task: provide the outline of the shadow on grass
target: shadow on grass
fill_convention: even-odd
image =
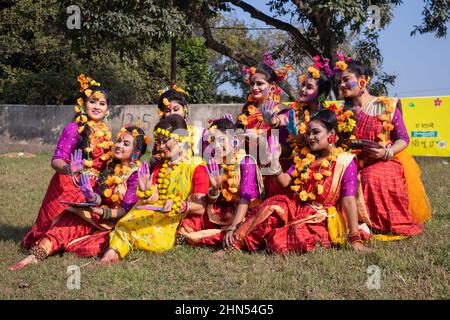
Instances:
[[[6,225],[4,224],[0,224],[0,241],[4,241],[11,240],[17,243],[20,243],[22,239],[26,232],[28,232],[31,228],[31,226],[22,227]]]

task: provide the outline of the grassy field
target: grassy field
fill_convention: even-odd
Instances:
[[[25,159],[0,158],[0,299],[229,299],[450,299],[450,259],[450,165],[441,159],[417,159],[423,171],[423,179],[433,207],[433,219],[426,223],[426,231],[417,237],[399,242],[387,243],[372,243],[373,253],[359,255],[347,249],[320,249],[310,254],[282,256],[269,255],[263,253],[216,256],[207,248],[175,247],[172,251],[159,255],[142,252],[134,252],[121,264],[105,267],[98,265],[96,259],[83,259],[70,254],[52,256],[42,263],[16,272],[9,271],[7,267],[22,258],[26,253],[19,245],[20,240],[34,221],[52,174],[49,154],[40,154],[33,158]],[[367,267],[374,264],[381,268],[381,289],[369,290],[365,284],[368,278]],[[81,266],[81,289],[69,290],[67,286],[67,268],[71,265]]]

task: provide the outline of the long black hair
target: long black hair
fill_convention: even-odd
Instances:
[[[131,136],[135,129],[139,134],[134,138],[133,149],[133,154],[137,154],[137,159],[134,160],[139,160],[142,155],[144,155],[147,149],[147,144],[145,141],[145,132],[140,128],[136,126],[125,126],[125,128]],[[120,161],[116,159],[112,159],[106,167],[104,171],[102,171],[99,177],[99,185],[104,186],[104,183],[108,176],[113,173],[116,165],[120,163]]]

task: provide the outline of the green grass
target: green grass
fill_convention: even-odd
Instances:
[[[24,257],[26,253],[19,245],[20,239],[33,223],[53,172],[49,164],[50,154],[40,154],[33,159],[14,159],[0,158],[0,299],[232,299],[449,299],[450,197],[450,165],[444,163],[442,159],[417,159],[423,171],[423,179],[433,207],[433,219],[426,223],[426,231],[417,237],[399,242],[385,243],[373,242],[374,253],[359,255],[347,249],[319,249],[309,254],[281,256],[260,253],[214,256],[211,249],[182,246],[160,255],[143,252],[134,252],[127,257],[126,261],[114,266],[105,267],[98,265],[96,259],[83,259],[70,254],[52,256],[42,263],[16,272],[9,271],[7,267]],[[366,288],[367,268],[370,264],[381,267],[381,289],[371,290]],[[81,266],[81,290],[67,290],[67,268],[71,265]]]

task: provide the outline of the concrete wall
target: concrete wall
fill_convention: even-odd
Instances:
[[[36,152],[47,151],[53,152],[60,133],[64,126],[72,120],[74,115],[73,106],[35,105],[0,105],[0,152],[14,152],[18,151],[36,153]],[[149,134],[159,119],[156,105],[116,105],[111,108],[111,114],[110,119],[107,123],[114,135],[119,130],[121,126],[127,123],[134,123],[140,121],[144,130]],[[238,104],[200,104],[189,106],[190,116],[188,122],[194,125],[208,127],[208,119],[220,117],[224,113],[228,112],[236,116],[241,109],[242,105]]]

